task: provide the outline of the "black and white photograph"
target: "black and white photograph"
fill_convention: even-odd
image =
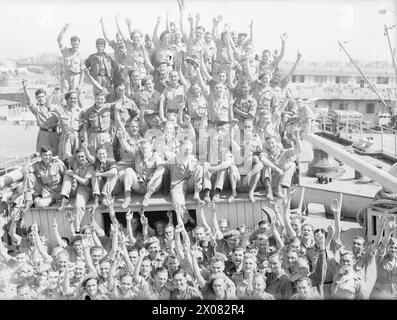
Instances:
[[[397,300],[397,6],[395,1],[313,0],[206,0],[81,0],[0,0],[0,300],[149,300],[152,306],[148,315],[187,317],[191,313],[243,316],[252,300]],[[194,310],[172,300],[197,300]]]

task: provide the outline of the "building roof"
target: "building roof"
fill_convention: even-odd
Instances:
[[[343,76],[358,77],[362,77],[358,70],[354,68],[344,67],[314,67],[300,66],[298,65],[294,74],[295,75],[331,76]],[[395,78],[396,76],[395,72],[391,69],[362,69],[363,73],[367,76],[372,77],[388,77]]]
[[[16,101],[7,100],[3,99],[0,99],[0,106],[6,106],[16,104],[20,104],[20,102]]]

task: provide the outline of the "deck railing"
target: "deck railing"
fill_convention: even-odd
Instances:
[[[337,119],[331,120],[326,114],[316,119],[317,126],[321,131],[334,134],[337,134],[341,137],[355,141],[371,139],[373,140],[373,150],[374,150],[397,157],[397,130],[389,127],[359,121],[349,120],[349,119],[341,121]]]
[[[31,160],[31,155],[29,155],[27,156],[20,157],[18,158],[9,160],[2,162],[0,162],[0,176],[4,175],[17,168],[23,166],[29,161]]]

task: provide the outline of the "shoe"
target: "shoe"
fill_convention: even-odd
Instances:
[[[255,198],[253,193],[249,193],[248,195],[249,199],[252,203],[256,202]]]
[[[131,202],[131,194],[130,192],[125,194],[125,198],[121,206],[122,209],[127,209],[129,206]]]

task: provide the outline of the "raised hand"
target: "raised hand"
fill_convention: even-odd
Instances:
[[[103,25],[104,23],[104,19],[102,16],[100,19],[100,24]]]
[[[288,34],[287,33],[283,33],[280,37],[280,38],[284,43],[288,37]]]
[[[139,256],[143,258],[149,255],[149,253],[145,248],[141,248],[139,251]]]
[[[298,48],[297,53],[297,59],[298,61],[302,59],[302,55],[299,50]]]
[[[161,15],[160,17],[159,15],[157,18],[157,23],[161,23],[162,19]]]
[[[70,29],[72,26],[72,24],[70,23],[66,23],[64,27],[65,30]]]
[[[127,221],[131,221],[133,217],[133,211],[132,210],[128,210],[128,212],[126,214],[126,219]]]
[[[132,19],[128,17],[124,19],[126,20],[125,21],[128,26],[130,26],[132,23]]]
[[[22,83],[22,84],[25,89],[28,85],[28,80],[24,79],[23,78]]]
[[[20,218],[20,213],[19,209],[15,208],[17,209],[14,209],[11,213],[11,217],[10,217],[12,221],[17,222]]]
[[[189,23],[193,24],[193,18],[191,14],[189,13],[187,20],[189,21]]]
[[[251,20],[249,26],[250,29],[252,29],[254,23],[253,20]]]
[[[52,225],[53,230],[56,231],[58,230],[58,227],[56,219],[54,218]]]
[[[179,233],[183,232],[184,227],[182,225],[178,224],[175,228],[175,233]]]

